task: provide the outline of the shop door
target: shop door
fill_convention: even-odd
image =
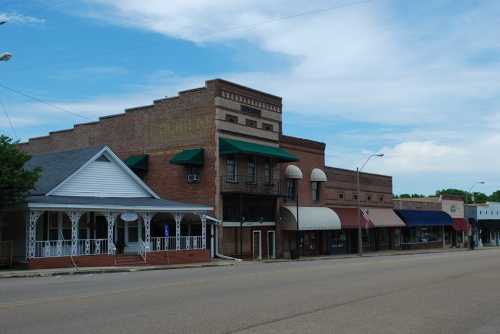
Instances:
[[[253,233],[252,247],[253,251],[253,259],[261,260],[262,258],[262,248],[261,231],[259,230],[254,230]]]
[[[276,252],[275,245],[275,231],[268,231],[267,235],[268,237],[268,253],[267,255],[269,259],[273,259],[276,257],[275,252]]]

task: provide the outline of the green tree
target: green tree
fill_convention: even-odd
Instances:
[[[28,194],[34,187],[41,173],[40,169],[31,170],[26,170],[22,167],[31,157],[17,148],[17,143],[10,138],[4,135],[0,135],[0,210],[22,203]]]
[[[488,198],[489,201],[494,202],[500,202],[500,190],[496,190],[498,191],[493,192]]]

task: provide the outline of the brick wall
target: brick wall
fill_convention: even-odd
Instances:
[[[147,265],[168,265],[206,262],[210,262],[210,254],[208,250],[193,250],[189,251],[165,252],[152,252],[147,254]],[[70,257],[53,257],[49,258],[36,258],[28,260],[28,269],[70,268],[74,267]],[[106,255],[99,255],[95,256],[77,256],[73,257],[77,267],[100,267],[115,266],[115,260],[114,256]]]
[[[215,135],[213,93],[213,88],[205,88],[181,92],[178,96],[155,101],[153,105],[129,109],[124,113],[100,118],[98,122],[75,125],[73,129],[51,132],[48,136],[30,139],[27,143],[19,144],[23,150],[31,154],[35,154],[102,145],[108,145],[122,160],[132,155],[146,154],[150,156],[148,172],[145,177],[146,183],[161,197],[173,200],[203,204],[214,205],[215,189]],[[186,168],[168,163],[172,156],[183,149],[200,147],[205,149],[205,162],[201,174],[201,182],[197,184],[188,184],[186,180]]]
[[[328,177],[328,181],[325,187],[325,204],[330,207],[335,206],[342,206],[351,207],[357,205],[356,192],[356,171],[343,169],[339,168],[327,167],[326,170]],[[392,177],[389,176],[365,173],[360,173],[360,200],[362,206],[379,207],[393,208]]]
[[[152,252],[147,254],[147,265],[165,265],[180,264],[193,263],[210,262],[210,254],[208,250],[193,250],[191,251],[163,252]]]
[[[324,204],[325,190],[324,184],[320,185],[320,201],[313,201],[312,194],[312,189],[310,176],[313,169],[318,168],[325,171],[325,162],[324,153],[325,145],[326,144],[305,139],[281,135],[280,140],[280,146],[299,158],[299,161],[280,165],[282,169],[281,174],[284,178],[286,167],[291,164],[298,166],[301,170],[303,174],[303,179],[299,181],[298,191],[299,195],[300,206],[321,206]],[[282,199],[282,204],[286,204],[286,199]],[[295,201],[292,201],[291,205],[295,205]]]

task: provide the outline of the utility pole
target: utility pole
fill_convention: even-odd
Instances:
[[[357,207],[358,229],[358,254],[359,256],[363,256],[362,234],[361,208],[360,199],[360,174],[363,169],[369,161],[372,158],[376,157],[380,157],[380,158],[384,157],[384,154],[372,154],[367,158],[365,162],[361,167],[356,169],[357,181],[357,192],[356,190],[357,196]]]

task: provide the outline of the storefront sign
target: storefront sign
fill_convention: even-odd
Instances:
[[[138,215],[136,213],[130,212],[123,212],[120,217],[123,221],[128,222],[136,221],[138,219]]]

